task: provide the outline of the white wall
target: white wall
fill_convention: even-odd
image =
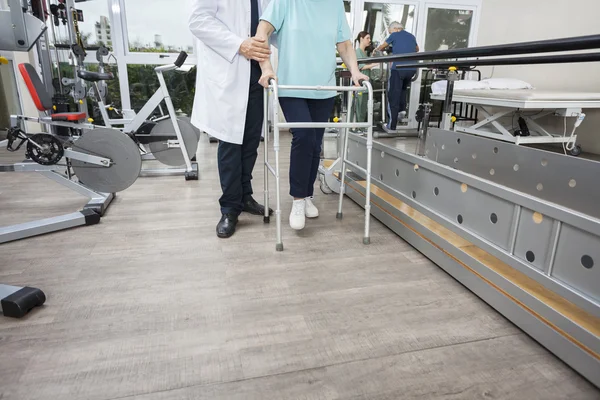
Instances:
[[[600,33],[600,0],[483,0],[477,40],[477,46],[540,40],[598,34]],[[600,92],[600,63],[594,63],[537,65],[533,66],[496,66],[493,71],[493,77],[510,77],[525,80],[538,88],[577,91],[587,91]],[[577,131],[578,141],[586,151],[600,154],[600,110],[585,110],[586,119]],[[484,77],[488,77],[492,72],[492,68],[481,68]],[[563,121],[554,118],[557,127],[562,131]],[[568,134],[572,128],[572,119],[568,123]]]

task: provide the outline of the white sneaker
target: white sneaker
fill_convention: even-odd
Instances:
[[[319,212],[315,205],[312,203],[312,199],[313,198],[309,197],[305,199],[305,216],[308,218],[315,218],[319,216]]]
[[[306,205],[305,198],[300,200],[293,200],[292,209],[289,218],[290,227],[295,230],[299,230],[303,229],[305,225],[305,221]]]

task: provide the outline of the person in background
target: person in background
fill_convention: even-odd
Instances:
[[[195,95],[191,121],[197,128],[219,140],[218,151],[218,168],[222,195],[219,200],[222,217],[215,228],[218,238],[228,238],[234,234],[240,213],[245,212],[260,216],[264,215],[264,206],[254,201],[251,182],[263,125],[263,98],[264,90],[258,82],[261,75],[259,62],[270,57],[270,48],[267,41],[261,41],[253,37],[259,22],[259,15],[271,0],[192,0],[188,27],[197,40],[198,54],[198,64]]]
[[[358,45],[356,49],[356,55],[357,59],[364,59],[368,57],[367,50],[371,44],[371,37],[369,33],[361,30],[354,42]],[[356,107],[356,122],[367,122],[367,107],[368,97],[366,92],[355,93],[356,99],[355,105]],[[371,70],[379,64],[373,63],[367,64],[365,63],[360,63],[359,66],[360,71],[366,75],[370,79],[372,79]]]
[[[413,68],[398,68],[400,65],[411,62],[403,61],[393,62],[388,83],[388,109],[390,121],[387,128],[391,130],[396,130],[399,112],[406,113],[406,91],[413,77],[418,71]],[[384,42],[377,47],[376,51],[382,51],[388,47],[392,47],[392,54],[397,55],[419,52],[419,48],[415,36],[405,30],[403,26],[398,22],[394,21],[390,25],[388,30],[390,35]]]
[[[336,47],[343,61],[351,73],[353,82],[358,85],[361,80],[368,80],[368,77],[360,72],[352,44],[351,32],[346,19],[344,3],[339,0],[306,1],[292,0],[272,0],[262,15],[256,36],[259,41],[268,40],[272,33],[277,33],[278,57],[278,76],[274,73],[270,60],[266,59],[260,63],[262,71],[260,82],[264,87],[268,87],[270,79],[275,79],[282,85],[317,86],[336,86],[335,76],[336,66]],[[290,227],[297,230],[304,229],[306,217],[313,218],[320,214],[312,201],[314,186],[318,172],[324,128],[293,128],[289,176],[290,184],[290,194],[293,198],[292,208],[289,219]],[[287,122],[327,122],[332,112],[336,92],[311,90],[280,90],[280,104]]]

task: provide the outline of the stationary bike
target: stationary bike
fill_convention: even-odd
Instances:
[[[187,53],[181,52],[174,64],[159,66],[155,68],[160,86],[137,114],[132,110],[116,110],[110,105],[105,104],[97,82],[113,80],[115,76],[111,73],[100,73],[81,70],[77,72],[78,77],[85,81],[93,83],[94,92],[98,107],[106,127],[113,128],[122,126],[121,130],[132,138],[139,145],[143,160],[150,160],[155,159],[164,164],[175,167],[185,165],[185,170],[172,169],[156,170],[149,173],[163,174],[178,173],[183,172],[186,180],[198,180],[198,166],[195,160],[195,155],[200,137],[200,132],[187,120],[177,117],[163,74],[164,72],[174,70],[182,66],[187,58]],[[168,114],[158,118],[151,118],[154,111],[163,101],[166,103]],[[119,119],[111,119],[108,114],[109,109],[123,116]]]

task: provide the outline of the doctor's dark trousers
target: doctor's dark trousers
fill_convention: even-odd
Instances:
[[[262,130],[264,106],[263,101],[264,88],[258,83],[261,73],[259,65],[252,65],[250,84],[243,140],[242,145],[220,141],[218,149],[218,165],[222,195],[219,201],[222,214],[233,214],[238,215],[242,212],[244,201],[253,194],[251,182],[253,169],[258,155],[257,151],[260,144]]]
[[[293,128],[292,135],[293,135],[291,149],[289,178],[290,184],[290,195],[300,199],[313,196],[314,185],[318,172],[324,129],[310,128]],[[280,97],[279,102],[287,122],[327,122],[331,114],[334,104],[334,97],[326,99],[308,99],[289,97]]]

